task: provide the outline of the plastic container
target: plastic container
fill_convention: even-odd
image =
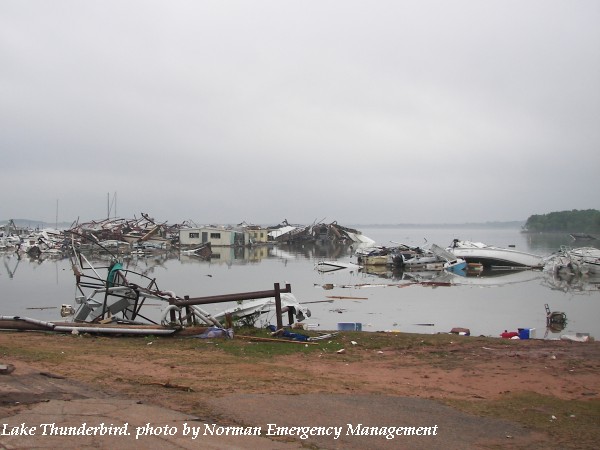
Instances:
[[[522,339],[534,339],[535,337],[535,328],[518,328],[519,338]]]
[[[340,331],[362,331],[362,323],[348,322],[339,322],[341,323],[337,323],[337,330]]]

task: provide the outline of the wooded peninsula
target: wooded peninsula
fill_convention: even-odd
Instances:
[[[587,233],[600,233],[600,211],[594,209],[582,210],[574,210],[569,211],[551,212],[551,213],[539,215],[533,215],[528,218],[523,228],[526,232],[546,232]]]

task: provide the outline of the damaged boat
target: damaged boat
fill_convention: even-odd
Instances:
[[[274,312],[276,308],[275,297],[260,299],[240,303],[240,305],[226,309],[212,316],[218,320],[224,320],[229,314],[235,319],[241,319],[251,317],[258,317],[262,315]],[[311,311],[299,303],[293,294],[289,293],[281,293],[281,301],[282,313],[288,313],[293,314],[298,322],[300,322],[311,316]]]
[[[383,266],[392,265],[394,261],[394,257],[398,255],[399,248],[380,246],[370,246],[366,247],[360,248],[355,252],[359,264],[365,266]]]
[[[452,243],[447,249],[451,253],[456,257],[464,259],[468,263],[480,263],[486,268],[528,268],[541,269],[544,265],[544,257],[516,250],[492,246],[479,242],[463,241],[455,238]]]
[[[600,250],[594,247],[585,247],[573,248],[562,246],[559,252],[552,255],[546,259],[544,269],[545,271],[554,273],[558,275],[566,275],[571,274],[579,276],[594,275],[600,275]]]
[[[357,250],[356,254],[358,258],[359,264],[366,266],[385,266],[390,265],[402,270],[411,271],[419,270],[432,271],[449,270],[461,274],[467,268],[467,264],[465,260],[456,256],[433,243],[428,250],[418,247],[414,247],[404,244],[400,244],[395,247],[371,247]]]

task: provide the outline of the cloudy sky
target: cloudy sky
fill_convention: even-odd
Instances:
[[[64,221],[101,219],[107,216],[109,199],[116,199],[116,215],[129,218],[145,213],[173,224],[190,218],[198,223],[306,223],[337,220],[341,224],[402,223],[447,223],[523,220],[531,215],[573,209],[600,208],[600,2],[593,0],[320,0],[316,1],[89,0],[0,0],[0,219],[21,218]]]

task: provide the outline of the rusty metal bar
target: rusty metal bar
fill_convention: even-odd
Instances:
[[[182,306],[197,305],[217,303],[266,298],[275,297],[276,299],[276,303],[279,302],[279,307],[281,307],[280,298],[277,300],[276,291],[274,290],[267,290],[263,291],[259,291],[239,293],[211,296],[190,298],[186,296],[183,300],[178,298],[169,300],[170,304],[181,307]],[[279,293],[291,293],[291,286],[287,283],[285,289],[279,289]],[[279,282],[274,285],[279,287]]]
[[[169,303],[178,307],[188,307],[192,305],[197,305],[247,300],[267,298],[275,297],[277,329],[281,329],[283,326],[282,316],[281,293],[291,293],[291,286],[288,282],[283,290],[278,283],[274,283],[274,290],[259,291],[212,296],[191,298],[187,295],[182,299],[178,298],[169,300]],[[171,313],[173,321],[174,312],[172,309]]]

